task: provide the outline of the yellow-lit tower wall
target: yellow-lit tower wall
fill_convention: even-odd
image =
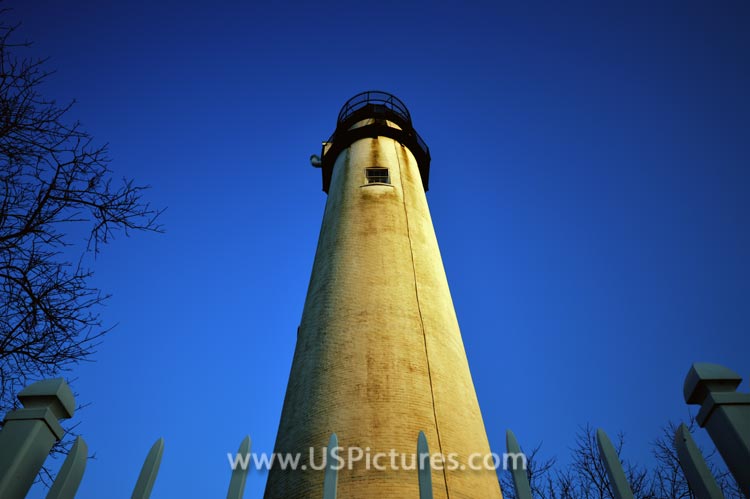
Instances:
[[[414,129],[408,109],[394,96],[380,92],[365,92],[350,99],[342,108],[334,135],[324,144],[321,162],[324,189],[328,195],[275,446],[276,453],[301,453],[304,462],[311,446],[317,449],[318,459],[332,432],[337,434],[340,447],[369,449],[371,453],[395,451],[408,456],[415,454],[418,433],[424,431],[432,453],[455,454],[464,466],[470,454],[491,454],[426,198],[430,161],[429,149]],[[419,499],[417,471],[367,469],[363,460],[339,471],[337,497],[349,499]],[[434,499],[493,499],[502,498],[495,470],[432,470]],[[275,466],[270,470],[264,497],[268,499],[322,498],[324,471],[282,470]]]

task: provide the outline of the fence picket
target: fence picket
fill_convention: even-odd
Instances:
[[[678,456],[679,463],[685,475],[691,490],[695,495],[697,499],[724,499],[724,496],[718,486],[699,449],[695,443],[687,427],[682,423],[675,432],[674,443]]]
[[[431,462],[429,449],[425,434],[421,431],[419,432],[417,446],[418,472],[419,490],[419,499],[433,499],[433,492],[431,476]]]
[[[73,499],[77,491],[83,476],[85,470],[88,457],[88,447],[84,439],[79,436],[64,461],[46,498],[49,499]]]
[[[249,465],[244,468],[238,465],[232,472],[229,489],[228,488],[227,499],[242,499],[243,496],[250,464],[249,458],[247,464]],[[246,436],[241,443],[238,452],[238,456],[249,456],[251,448],[251,440],[249,436]],[[238,463],[241,462],[238,458]]]
[[[596,436],[600,453],[600,458],[605,466],[609,478],[611,491],[615,499],[634,499],[632,492],[628,483],[618,456],[615,449],[606,433],[601,429],[597,429]]]
[[[159,438],[152,446],[145,460],[137,481],[131,499],[149,499],[151,493],[157,476],[164,448],[164,438]]]
[[[326,453],[326,466],[324,478],[323,495],[323,499],[336,499],[337,495],[338,467],[334,466],[334,461],[333,457],[334,449],[338,447],[338,441],[337,436],[334,432],[330,438]]]
[[[532,495],[528,478],[528,474],[526,469],[518,469],[515,465],[517,460],[513,459],[513,465],[510,469],[512,478],[514,485],[517,499],[532,499]],[[509,456],[521,454],[520,446],[514,434],[511,430],[506,430],[506,446]]]

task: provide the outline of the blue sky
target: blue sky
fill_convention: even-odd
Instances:
[[[325,200],[318,171],[307,162],[334,129],[338,109],[351,96],[366,89],[388,90],[404,100],[433,155],[429,201],[490,442],[501,453],[507,427],[528,447],[543,440],[546,453],[565,457],[579,425],[587,423],[627,435],[629,457],[648,463],[648,447],[666,421],[688,416],[681,394],[683,379],[692,361],[722,362],[747,377],[750,346],[750,92],[750,5],[746,2],[439,3],[435,4],[370,3],[110,2],[9,1],[10,18],[24,22],[18,36],[36,42],[28,55],[49,56],[48,68],[58,70],[43,90],[61,101],[78,100],[72,113],[101,143],[109,142],[114,174],[152,185],[149,200],[164,207],[165,234],[118,238],[93,262],[96,284],[114,295],[102,315],[107,324],[118,324],[90,362],[69,373],[81,401],[91,403],[75,417],[96,458],[89,463],[79,497],[96,498],[108,491],[129,495],[149,446],[162,435],[167,443],[154,497],[211,497],[225,495],[229,477],[226,455],[249,433],[256,451],[272,451]],[[261,497],[266,476],[253,472],[245,497]]]

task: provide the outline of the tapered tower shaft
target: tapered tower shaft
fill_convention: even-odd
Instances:
[[[399,100],[388,94],[369,92],[352,98],[342,109],[334,136],[324,144],[322,162],[323,186],[328,195],[313,269],[303,313],[275,448],[276,453],[302,453],[304,462],[311,446],[320,450],[334,431],[342,448],[358,447],[372,454],[392,451],[407,456],[406,468],[415,452],[418,433],[424,431],[432,453],[455,454],[457,462],[466,467],[470,454],[489,455],[490,451],[426,199],[430,157],[429,150],[413,129],[408,111]],[[392,469],[390,457],[385,470],[368,469],[364,460],[339,471],[338,498],[419,498],[416,470]],[[495,470],[432,470],[434,498],[468,499],[501,499]],[[323,471],[271,469],[264,498],[268,499],[321,498]]]

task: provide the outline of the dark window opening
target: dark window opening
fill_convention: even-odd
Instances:
[[[366,175],[366,179],[368,184],[373,183],[379,183],[390,184],[390,179],[389,172],[388,168],[380,167],[370,167],[365,169]]]

